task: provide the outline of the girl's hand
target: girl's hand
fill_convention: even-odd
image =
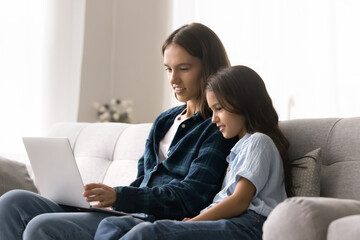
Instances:
[[[114,188],[108,186],[101,183],[89,183],[91,184],[86,184],[84,187],[84,191],[83,195],[85,198],[87,202],[92,202],[97,201],[98,203],[92,206],[97,207],[102,207],[100,208],[110,207],[114,205],[116,201],[116,192]]]
[[[245,178],[241,177],[237,184],[235,188],[234,193],[224,200],[213,206],[207,210],[196,216],[185,221],[213,221],[221,219],[229,219],[238,216],[248,209],[247,208],[250,204],[251,200],[255,193],[256,189],[252,182]]]
[[[187,221],[191,220],[191,218],[185,218],[181,221]]]

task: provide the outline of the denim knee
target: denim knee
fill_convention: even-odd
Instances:
[[[39,239],[57,239],[55,235],[61,228],[58,221],[51,216],[53,214],[42,214],[33,218],[28,224],[24,232],[23,237],[24,240]],[[64,234],[63,232],[59,234]]]
[[[155,223],[147,222],[143,222],[135,226],[122,237],[121,240],[140,240],[149,239],[149,236],[155,237],[154,232],[156,227],[157,227]]]
[[[9,219],[10,217],[13,218],[18,216],[24,219],[28,218],[27,214],[23,211],[21,211],[29,205],[29,200],[34,193],[24,190],[12,190],[7,192],[0,197],[0,213],[1,219],[5,218]]]
[[[128,216],[119,217],[113,216],[115,217],[108,217],[103,219],[98,226],[95,236],[94,240],[101,239],[108,239],[106,240],[115,239],[119,239],[129,231],[135,226],[143,222],[142,220]]]
[[[35,193],[26,190],[22,190],[14,189],[16,190],[11,190],[3,194],[0,198],[0,207],[10,206],[14,204],[14,203],[21,204],[26,204],[27,200],[29,196],[33,196]]]
[[[0,231],[0,239],[21,239],[24,226],[30,219],[29,214],[25,213],[21,210],[26,206],[28,198],[25,196],[29,193],[27,191],[19,190],[12,190],[7,192],[0,197],[0,220],[1,224]]]

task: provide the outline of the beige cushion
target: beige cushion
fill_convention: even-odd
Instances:
[[[350,215],[360,213],[360,201],[330,198],[316,197],[294,197],[287,199],[276,207],[270,214],[264,224],[263,231],[263,240],[270,240],[289,239],[294,240],[326,240],[328,227],[331,222],[335,220]]]
[[[28,171],[25,164],[7,159],[2,157],[0,157],[0,195],[1,195],[10,190],[15,189],[23,189],[33,191],[33,192],[37,192],[37,190],[33,182],[28,173]]]
[[[360,215],[351,215],[353,216],[349,216],[341,218],[340,218],[332,222],[329,226],[327,236],[327,240],[350,240],[359,239],[360,237]]]
[[[321,170],[320,148],[312,151],[300,158],[293,160],[294,167],[292,169],[293,189],[295,196],[299,196],[316,197],[320,196],[320,168]]]

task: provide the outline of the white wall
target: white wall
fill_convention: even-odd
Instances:
[[[152,122],[159,113],[169,107],[167,99],[171,98],[171,91],[166,81],[161,50],[162,43],[171,30],[171,22],[170,17],[171,1],[165,0],[104,0],[87,0],[86,4],[84,45],[79,106],[78,121],[96,121],[96,112],[93,106],[93,102],[107,103],[114,97],[124,100],[133,100],[133,122]]]

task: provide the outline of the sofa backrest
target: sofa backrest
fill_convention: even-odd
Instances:
[[[137,169],[137,162],[144,152],[146,140],[152,125],[147,123],[141,124],[111,123],[57,123],[49,131],[48,136],[61,137],[65,137],[69,138],[82,177],[85,184],[93,182],[102,182],[110,186],[116,186],[127,185],[133,181],[136,177]]]
[[[290,159],[298,158],[320,147],[322,164],[321,173],[321,196],[354,199],[360,200],[360,154],[360,117],[355,118],[335,118],[313,119],[303,119],[284,121],[280,122],[280,127],[289,140],[291,145],[289,151]],[[57,123],[50,131],[49,136],[68,137],[72,145],[84,182],[103,182],[109,186],[127,185],[135,179],[137,170],[137,161],[143,154],[147,137],[151,127],[151,123],[137,124],[113,123]]]
[[[321,184],[320,186],[321,196],[360,200],[360,117],[354,118],[335,118],[313,119],[304,119],[284,121],[280,122],[280,127],[289,140],[291,145],[289,151],[290,160],[300,157],[309,152],[319,147],[321,148],[321,160],[322,164],[321,171]]]

